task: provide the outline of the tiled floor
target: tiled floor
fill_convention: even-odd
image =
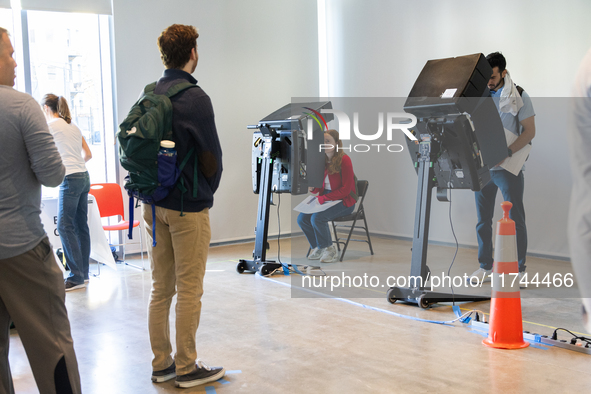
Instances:
[[[199,356],[212,365],[222,365],[229,371],[224,380],[181,391],[191,393],[398,393],[414,392],[463,393],[591,392],[591,356],[554,347],[533,346],[520,350],[498,350],[482,346],[483,335],[460,323],[441,325],[408,319],[451,320],[455,317],[449,305],[436,305],[427,310],[401,303],[391,304],[386,301],[386,287],[377,286],[343,291],[340,298],[326,298],[318,294],[323,289],[313,288],[313,292],[292,292],[291,287],[301,285],[301,276],[277,274],[269,278],[235,272],[238,259],[251,257],[253,243],[215,247],[210,250],[200,327],[197,334]],[[104,266],[100,278],[93,278],[86,289],[68,293],[66,297],[84,393],[110,394],[179,393],[172,381],[156,385],[150,381],[151,357],[146,320],[151,274],[123,265],[116,271]],[[387,275],[408,275],[410,268],[410,242],[374,237],[375,256],[370,256],[365,245],[353,244],[342,263],[322,264],[325,273],[335,276],[368,274],[384,280]],[[577,293],[550,293],[528,288],[522,291],[524,330],[550,335],[556,326],[582,333],[579,299],[553,297],[570,296]],[[12,332],[10,360],[17,393],[37,393],[36,387],[17,333]],[[429,246],[429,263],[432,274],[447,272],[456,248]],[[529,257],[528,272],[570,273],[570,263]],[[451,273],[456,276],[476,269],[476,249],[460,249]],[[281,241],[281,258],[284,262],[304,260],[305,242],[301,239]],[[479,309],[488,313],[490,302],[461,304],[463,310]],[[277,255],[277,242],[272,240],[268,260]],[[490,293],[489,284],[475,292]],[[298,256],[291,256],[292,245]]]

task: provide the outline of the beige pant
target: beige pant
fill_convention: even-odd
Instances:
[[[172,298],[177,293],[175,330],[176,328],[176,353],[174,357],[177,375],[187,374],[194,370],[197,356],[195,335],[199,324],[201,308],[201,297],[203,293],[203,281],[211,235],[208,209],[198,212],[187,212],[181,217],[179,211],[156,207],[156,246],[152,248],[152,213],[150,205],[142,204],[142,211],[149,243],[148,251],[152,272],[152,286],[148,311],[148,322],[151,345],[154,356],[152,363],[153,370],[157,371],[169,367],[173,361],[170,337],[169,315]]]
[[[81,393],[80,382],[77,362],[70,330],[70,326],[65,305],[65,292],[63,275],[54,257],[49,241],[46,236],[35,248],[21,255],[6,259],[0,259],[0,394],[13,393],[12,380],[8,363],[9,333],[10,320],[14,321],[16,329],[25,349],[40,394],[50,394],[67,392],[68,380],[72,393]]]

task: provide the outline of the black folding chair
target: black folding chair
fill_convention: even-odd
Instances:
[[[341,252],[340,244],[344,244],[340,258],[341,263],[350,241],[363,242],[368,243],[370,250],[372,256],[374,254],[368,229],[363,203],[368,187],[368,181],[364,180],[358,180],[357,183],[358,194],[360,198],[356,210],[351,214],[337,218],[332,221],[332,225],[335,239],[337,244],[337,249]],[[359,228],[365,230],[366,236],[367,239],[362,239],[352,238],[353,232],[355,228]],[[337,227],[347,228],[349,229],[346,241],[342,241],[346,238],[338,238]],[[357,223],[363,219],[364,227]],[[353,221],[353,224],[340,224],[340,223]]]

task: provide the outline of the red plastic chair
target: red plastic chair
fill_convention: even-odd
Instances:
[[[120,185],[116,183],[98,183],[91,185],[89,193],[95,197],[101,218],[116,216],[120,216],[119,222],[112,225],[103,225],[104,231],[124,231],[129,229],[129,221],[124,219],[124,206],[122,192]],[[123,260],[125,264],[144,270],[143,246],[141,226],[139,220],[134,220],[133,227],[140,227],[140,248],[142,265],[141,267],[125,262],[125,250],[127,243],[127,236],[123,234],[124,243],[111,246],[123,246]]]

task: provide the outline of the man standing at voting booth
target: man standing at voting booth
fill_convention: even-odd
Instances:
[[[510,218],[515,221],[520,280],[526,270],[527,234],[523,201],[524,191],[524,165],[517,168],[510,168],[506,163],[518,155],[526,157],[528,152],[531,147],[530,143],[535,134],[534,110],[530,96],[518,86],[514,84],[506,67],[506,59],[501,53],[495,52],[488,55],[487,60],[494,71],[487,85],[497,109],[504,127],[508,145],[507,150],[508,157],[505,161],[490,169],[491,181],[479,191],[475,193],[478,222],[476,227],[478,242],[478,260],[481,267],[473,273],[470,278],[475,277],[479,280],[490,281],[493,265],[492,223],[497,192],[500,188],[504,200],[513,203],[510,213]]]
[[[65,302],[63,275],[54,257],[50,243],[41,223],[41,185],[55,187],[63,182],[65,169],[39,104],[30,95],[13,90],[16,63],[13,57],[13,50],[7,30],[0,28],[0,138],[2,142],[2,154],[0,158],[0,240],[0,393],[15,393],[8,358],[10,339],[10,322],[14,321],[16,329],[25,349],[40,394],[69,393],[81,393],[80,380]]]

